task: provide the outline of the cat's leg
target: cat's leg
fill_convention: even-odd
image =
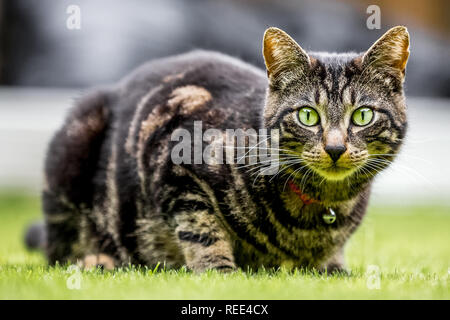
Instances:
[[[178,241],[183,253],[187,267],[197,272],[201,272],[210,269],[214,269],[226,272],[235,270],[236,266],[234,260],[231,242],[226,232],[216,219],[215,215],[210,210],[207,209],[203,210],[197,210],[177,212],[175,218],[177,226],[175,230]]]
[[[105,106],[105,96],[100,93],[95,93],[82,99],[71,112],[62,128],[57,132],[50,144],[47,154],[45,166],[45,183],[42,197],[47,231],[47,245],[46,252],[50,263],[72,261],[80,257],[84,248],[82,243],[92,243],[87,238],[91,229],[88,216],[92,206],[92,199],[94,190],[92,180],[97,169],[100,146],[103,140],[104,130],[107,125],[108,110]]]
[[[341,249],[336,252],[324,265],[321,269],[322,272],[329,274],[337,273],[348,274],[348,272],[345,267],[344,255],[344,251],[342,247]]]
[[[46,253],[50,264],[54,264],[57,262],[64,263],[70,260],[75,260],[72,258],[73,250],[72,245],[78,241],[80,232],[80,214],[74,204],[70,203],[64,195],[58,194],[57,195],[56,190],[45,189],[42,196],[43,208],[45,215],[45,221],[47,233],[46,248]]]

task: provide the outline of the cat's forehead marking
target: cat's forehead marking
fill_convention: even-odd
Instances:
[[[323,56],[318,57],[316,69],[321,69],[316,72],[315,88],[313,92],[314,96],[314,101],[316,105],[326,116],[329,124],[338,125],[343,119],[343,114],[354,108],[358,101],[358,93],[354,85],[354,77],[359,72],[355,72],[355,64],[352,62],[358,55],[323,54]]]
[[[343,105],[347,106],[348,105],[354,105],[356,101],[356,93],[354,89],[348,86],[345,86],[341,91],[341,100],[343,104]]]
[[[355,53],[342,54],[332,53],[312,53],[315,57],[317,62],[316,65],[319,85],[324,87],[324,88],[327,93],[327,98],[336,102],[343,102],[344,98],[351,100],[352,96],[347,96],[352,92],[347,89],[349,86],[353,77],[358,72],[354,72],[357,70],[355,61],[359,56]]]
[[[326,89],[328,99],[336,103],[343,102],[344,94],[349,92],[347,89],[349,88],[348,84],[351,79],[346,76],[346,66],[342,66],[338,65],[339,66],[326,66],[326,77],[322,84]]]
[[[322,96],[321,106],[325,106],[327,115],[328,121],[337,124],[342,120],[343,107],[341,99],[341,90],[344,89],[345,83],[346,83],[342,66],[325,65],[325,77],[319,83],[321,88]]]

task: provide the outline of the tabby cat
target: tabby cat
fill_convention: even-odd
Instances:
[[[228,271],[238,269],[287,266],[332,271],[344,270],[343,247],[365,215],[373,177],[390,164],[399,150],[406,130],[406,109],[403,90],[406,65],[409,53],[409,36],[405,27],[393,27],[364,53],[332,53],[306,52],[288,35],[278,28],[268,28],[264,34],[263,51],[267,72],[220,53],[197,51],[146,63],[115,85],[98,89],[80,99],[50,143],[45,166],[45,186],[43,192],[43,209],[45,213],[46,251],[50,264],[80,261],[86,267],[100,265],[110,268],[130,263],[151,266],[161,263],[168,268],[186,267],[199,272],[209,269]],[[192,162],[175,164],[171,155],[177,142],[171,137],[178,128],[193,134],[194,121],[202,121],[202,129],[278,129],[277,148],[268,148],[279,152],[279,169],[275,175],[254,174],[262,162],[211,164]]]

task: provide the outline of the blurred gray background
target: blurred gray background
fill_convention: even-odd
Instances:
[[[450,201],[450,150],[450,0],[423,1],[334,1],[290,0],[280,1],[258,0],[229,1],[197,0],[127,0],[0,0],[0,188],[25,190],[36,194],[40,188],[43,158],[48,140],[61,123],[74,98],[80,95],[88,87],[115,82],[146,60],[200,48],[216,50],[230,54],[262,68],[261,43],[264,30],[270,26],[280,27],[296,39],[305,50],[324,51],[364,51],[389,28],[395,25],[407,25],[411,35],[411,56],[408,64],[406,88],[410,119],[410,131],[400,157],[394,166],[376,180],[373,202],[428,202],[432,199]],[[365,24],[369,15],[365,11],[370,4],[377,4],[381,10],[381,30],[369,30]],[[78,5],[81,10],[81,30],[71,30],[66,27],[67,14],[66,10],[69,5]]]

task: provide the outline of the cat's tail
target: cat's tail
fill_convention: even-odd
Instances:
[[[47,245],[47,229],[45,223],[42,221],[38,222],[35,222],[28,226],[25,234],[24,241],[27,249],[32,250],[37,250],[44,251]]]

